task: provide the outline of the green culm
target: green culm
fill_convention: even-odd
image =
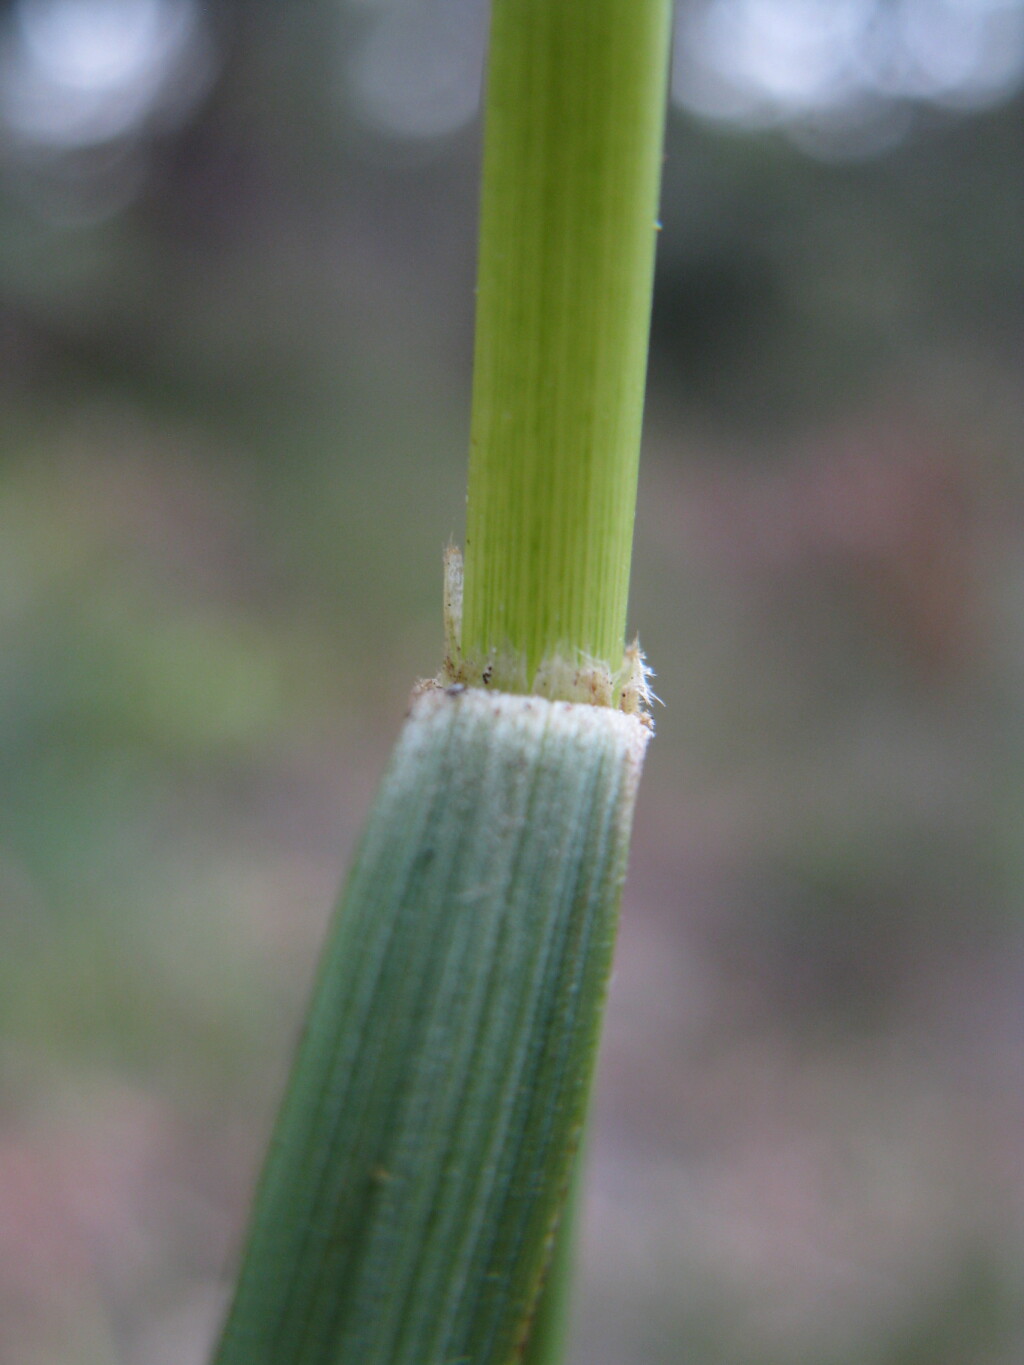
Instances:
[[[450,551],[445,596],[446,660],[439,680],[419,685],[372,811],[327,942],[305,1029],[258,1189],[238,1282],[213,1365],[513,1365],[554,1365],[560,1360],[568,1247],[560,1244],[552,1281],[542,1296],[583,1130],[640,770],[650,732],[642,656],[625,646],[625,618],[649,316],[670,16],[670,0],[492,0],[466,562]]]

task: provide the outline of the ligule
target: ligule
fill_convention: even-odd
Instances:
[[[508,1365],[528,1333],[583,1120],[615,928],[635,792],[648,732],[637,718],[604,708],[460,688],[431,687],[417,695],[377,798],[327,945],[305,1033],[260,1186],[241,1277],[215,1365]]]

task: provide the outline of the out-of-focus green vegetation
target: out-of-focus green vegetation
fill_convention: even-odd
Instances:
[[[213,1334],[334,889],[414,678],[440,664],[440,548],[462,529],[479,133],[469,118],[479,13],[399,5],[152,5],[108,4],[118,33],[159,34],[171,98],[115,115],[31,100],[44,58],[78,88],[117,68],[109,42],[84,66],[74,16],[105,32],[85,0],[0,6],[7,128],[0,157],[0,825],[0,1360],[11,1365],[201,1362]],[[633,613],[665,699],[644,785],[591,1153],[576,1354],[589,1364],[1016,1365],[1024,1346],[1022,895],[1024,560],[1022,525],[1024,194],[1018,169],[1022,102],[1010,84],[984,108],[901,99],[892,136],[836,161],[796,123],[709,122],[677,106],[670,125]]]

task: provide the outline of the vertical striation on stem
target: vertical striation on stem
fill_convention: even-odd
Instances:
[[[487,99],[462,634],[462,680],[498,687],[581,700],[595,699],[588,669],[620,686],[649,326],[671,7],[663,0],[493,0]]]

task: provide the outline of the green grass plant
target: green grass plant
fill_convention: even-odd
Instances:
[[[648,735],[641,656],[625,648],[625,614],[649,313],[670,0],[494,0],[487,96],[478,332],[465,570],[450,552],[445,605],[447,655],[442,678],[417,688],[331,929],[300,1048],[260,1182],[238,1284],[214,1362],[219,1365],[555,1365],[563,1350],[570,1242],[558,1236],[585,1118],[639,776]]]
[[[488,668],[490,685],[591,701],[595,672],[617,676],[622,667],[653,275],[670,7],[665,0],[495,0],[488,76],[462,637],[465,680],[478,682]]]

